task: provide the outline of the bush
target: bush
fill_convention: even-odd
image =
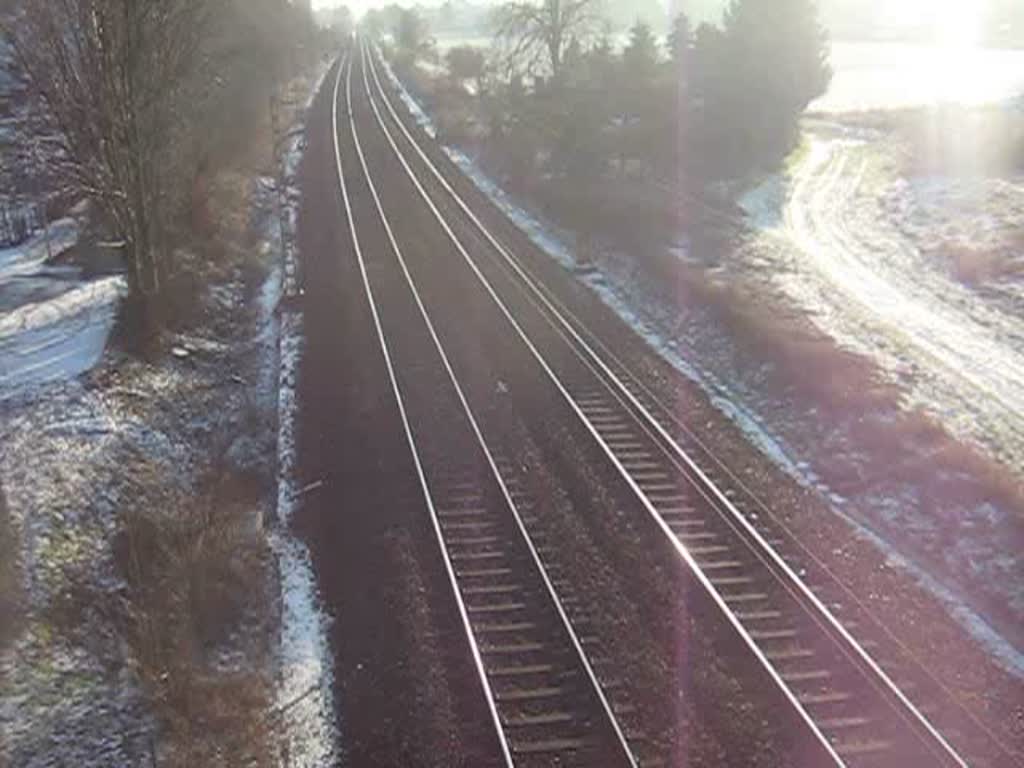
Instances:
[[[229,751],[248,756],[249,764],[268,755],[266,723],[270,684],[252,664],[252,671],[225,672],[218,667],[217,651],[227,639],[241,631],[246,615],[267,613],[261,602],[265,595],[263,579],[269,559],[263,541],[250,516],[250,507],[225,496],[221,479],[205,483],[201,493],[193,497],[168,494],[163,504],[124,510],[121,520],[121,532],[115,545],[115,558],[128,587],[127,641],[134,652],[137,672],[167,727],[174,765],[207,764],[211,756]],[[224,744],[226,738],[242,739],[244,743]]]
[[[458,46],[449,50],[445,58],[451,77],[457,81],[462,82],[469,80],[474,80],[478,81],[483,77],[486,61],[484,53],[478,48],[470,46]]]
[[[3,491],[0,487],[0,649],[13,638],[17,620],[19,587],[18,580],[18,549],[16,535],[11,522]]]

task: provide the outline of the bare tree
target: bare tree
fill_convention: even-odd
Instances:
[[[452,79],[461,84],[468,80],[474,80],[478,93],[482,91],[482,84],[485,74],[487,62],[485,52],[478,48],[463,45],[452,48],[447,52],[445,59]]]
[[[194,102],[198,100],[194,75],[201,68],[204,36],[208,31],[217,0],[25,0],[6,4],[0,22],[0,32],[12,51],[15,71],[30,103],[29,118],[24,123],[25,141],[43,141],[48,161],[69,194],[94,201],[123,250],[130,287],[137,296],[159,295],[167,271],[166,226],[178,191],[176,157]]]
[[[567,51],[574,45],[584,45],[598,33],[603,22],[601,0],[521,0],[504,4],[496,11],[496,29],[498,38],[507,45],[510,57],[523,62],[531,70],[543,65],[555,81],[560,80]]]
[[[434,42],[429,33],[428,23],[417,8],[402,8],[397,13],[397,19],[394,27],[393,34],[399,55],[407,65],[411,65],[421,58],[428,56],[434,48]]]

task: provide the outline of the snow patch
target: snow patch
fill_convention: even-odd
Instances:
[[[404,85],[394,73],[389,61],[384,56],[378,56],[379,60],[383,63],[383,67],[386,75],[398,92],[401,99],[420,127],[432,138],[437,138],[437,130],[433,121],[427,114],[418,102],[407,90]]]
[[[39,329],[59,323],[83,312],[111,305],[126,293],[127,287],[124,278],[119,276],[112,276],[81,285],[55,298],[19,307],[0,317],[0,342],[11,335]]]
[[[276,503],[277,518],[269,539],[280,569],[282,604],[279,673],[275,702],[286,726],[281,730],[289,766],[316,768],[336,762],[338,738],[334,721],[333,672],[327,636],[329,621],[319,603],[314,570],[307,546],[292,534],[289,528],[299,494],[297,442],[298,404],[297,384],[303,349],[303,320],[300,312],[282,306],[278,327],[277,434],[278,493]],[[269,322],[274,318],[283,295],[298,294],[297,267],[292,239],[284,234],[295,232],[300,194],[294,183],[306,147],[305,118],[331,67],[322,67],[283,158],[285,182],[282,210],[284,217],[278,227],[264,226],[264,235],[276,241],[269,243],[281,256],[283,267],[276,270],[261,296],[261,307]]]
[[[738,203],[746,214],[751,224],[758,229],[770,230],[780,225],[783,208],[786,200],[785,180],[781,174],[772,174],[759,184],[754,186],[739,198]]]
[[[297,394],[295,390],[302,349],[302,317],[294,313],[286,313],[282,319],[280,333],[280,368],[278,418],[278,468],[279,478],[277,507],[278,521],[270,540],[280,568],[283,604],[282,609],[281,652],[277,704],[289,725],[283,732],[291,765],[315,767],[333,763],[335,754],[336,735],[333,714],[333,673],[327,639],[328,621],[318,602],[315,576],[308,548],[290,533],[288,527],[293,515],[298,491],[293,480],[297,475],[296,429],[298,412]]]
[[[842,517],[863,537],[886,555],[889,564],[906,572],[921,586],[939,600],[962,627],[1007,671],[1019,679],[1024,681],[1024,654],[1005,638],[956,594],[926,571],[904,556],[885,539],[856,519],[842,512],[836,512]]]
[[[110,276],[90,281],[83,280],[78,269],[72,266],[51,266],[47,262],[50,255],[58,256],[76,244],[80,230],[75,219],[65,218],[51,224],[48,248],[46,236],[40,232],[22,246],[0,250],[0,401],[29,394],[37,384],[70,379],[92,368],[101,358],[114,322],[118,302],[128,291],[122,276]]]
[[[50,252],[56,256],[71,248],[78,241],[79,229],[77,222],[70,217],[51,222],[49,229],[50,246],[48,251],[45,233],[39,232],[27,242],[19,246],[0,250],[0,283],[17,276],[38,272],[44,265]]]

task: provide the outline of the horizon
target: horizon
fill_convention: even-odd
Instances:
[[[819,0],[817,4],[822,22],[836,40],[876,39],[889,35],[895,38],[924,37],[931,38],[931,42],[946,47],[966,48],[985,45],[996,30],[986,28],[986,17],[995,9],[1009,6],[1002,0],[904,0],[894,3],[889,0]],[[680,11],[685,12],[696,23],[718,21],[729,0],[656,0],[670,19]],[[323,10],[347,5],[358,19],[369,10],[394,4],[394,0],[313,0],[314,9]],[[421,0],[397,4],[439,8],[445,0]],[[479,5],[498,5],[502,0],[466,0]],[[1016,45],[1024,44],[1021,30],[1017,30]],[[1012,33],[1005,42],[1013,43]]]

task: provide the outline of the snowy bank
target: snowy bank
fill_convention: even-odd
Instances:
[[[79,227],[73,218],[53,222],[48,238],[40,232],[20,247],[0,250],[0,401],[24,395],[31,396],[35,388],[49,382],[69,380],[93,368],[99,361],[106,347],[120,301],[127,291],[126,281],[120,275],[87,280],[76,266],[53,266],[49,258],[60,256],[78,243]]]
[[[302,489],[298,488],[297,443],[298,397],[296,389],[303,350],[303,317],[293,305],[280,303],[283,297],[298,294],[298,269],[293,245],[300,195],[295,183],[306,144],[305,119],[314,98],[321,88],[330,69],[324,66],[311,90],[283,154],[282,167],[286,186],[282,193],[284,220],[276,229],[275,245],[283,263],[275,275],[274,299],[269,309],[272,315],[280,308],[278,324],[277,413],[277,479],[276,519],[270,538],[280,571],[282,602],[277,701],[285,726],[281,731],[287,767],[313,768],[334,763],[339,752],[334,716],[332,659],[327,638],[328,620],[319,603],[315,575],[307,546],[288,529]]]

